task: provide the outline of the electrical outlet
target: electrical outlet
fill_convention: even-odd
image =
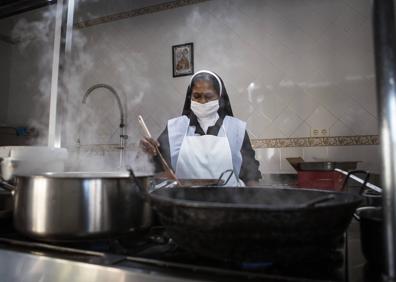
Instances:
[[[322,129],[314,128],[312,129],[311,130],[311,137],[324,137],[329,136],[329,131],[328,129],[320,128]]]

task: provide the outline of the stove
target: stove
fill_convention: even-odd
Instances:
[[[221,261],[205,258],[181,248],[169,237],[162,226],[152,227],[146,234],[132,234],[109,239],[94,240],[82,242],[39,242],[23,236],[13,231],[0,234],[0,274],[4,277],[10,276],[10,281],[17,281],[17,277],[29,275],[27,281],[90,281],[89,277],[95,275],[94,281],[99,281],[103,278],[110,279],[102,281],[175,281],[311,281],[347,281],[346,266],[347,260],[345,239],[338,246],[330,249],[308,249],[300,248],[298,257],[285,250],[284,263],[270,261],[242,263],[238,263],[225,260]],[[31,278],[37,276],[37,280]]]

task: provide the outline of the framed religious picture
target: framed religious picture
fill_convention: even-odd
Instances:
[[[193,43],[184,43],[186,44],[181,44],[172,46],[173,76],[174,77],[178,77],[182,76],[191,75],[194,73],[194,60],[193,47]]]

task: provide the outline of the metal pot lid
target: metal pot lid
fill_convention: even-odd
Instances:
[[[130,177],[130,175],[129,171],[88,171],[84,172],[46,172],[41,175],[44,176],[56,178],[126,178]]]
[[[131,177],[131,175],[129,171],[125,170],[123,171],[97,171],[75,172],[45,172],[40,174],[28,175],[17,175],[15,176],[24,177],[38,177],[63,178],[127,178]],[[143,177],[152,176],[152,174],[146,173],[139,173],[135,172],[135,176],[138,177]]]

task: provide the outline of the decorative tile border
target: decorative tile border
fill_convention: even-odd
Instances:
[[[364,145],[379,145],[379,135],[361,135],[359,136],[345,136],[323,137],[313,137],[291,138],[260,139],[252,139],[251,141],[253,148],[257,149],[264,148],[273,148],[296,147],[307,147],[330,146],[341,146]]]
[[[346,146],[369,145],[379,145],[380,143],[378,135],[362,135],[358,136],[345,136],[323,137],[312,137],[290,138],[259,139],[251,139],[252,146],[254,149],[273,148],[298,147],[308,147],[331,146]],[[80,150],[94,152],[102,152],[119,151],[119,144],[89,144],[77,146],[73,145],[67,148],[73,151]],[[127,145],[126,150],[135,150],[139,145],[131,143]]]
[[[181,7],[195,4],[203,2],[210,1],[211,0],[175,0],[177,1],[172,1],[164,3],[154,5],[140,8],[128,11],[118,13],[106,16],[96,18],[84,21],[79,22],[75,24],[75,27],[80,29],[102,24],[120,20],[138,16],[164,11]]]

